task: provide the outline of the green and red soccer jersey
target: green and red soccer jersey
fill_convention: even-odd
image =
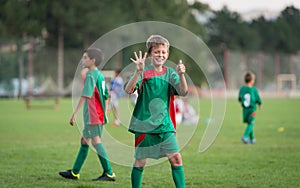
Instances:
[[[152,133],[175,132],[176,127],[175,120],[174,95],[178,95],[178,91],[180,82],[180,79],[177,73],[172,68],[163,66],[162,72],[158,72],[154,69],[152,65],[146,65],[143,73],[140,77],[136,85],[136,89],[139,95],[133,113],[130,124],[129,131],[135,133]]]
[[[106,115],[106,111],[105,100],[110,97],[109,96],[108,90],[106,86],[104,78],[101,72],[97,69],[96,69],[92,71],[89,71],[86,75],[82,92],[82,96],[86,98],[83,109],[84,124],[89,125],[94,125],[103,124],[107,123]]]
[[[253,110],[251,111],[255,111],[256,109],[256,105],[259,104],[259,106],[262,102],[257,89],[254,87],[242,86],[240,89],[238,99],[240,103],[241,103],[243,108]]]

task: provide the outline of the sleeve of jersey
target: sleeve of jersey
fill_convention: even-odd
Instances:
[[[108,89],[104,81],[104,99],[109,99],[110,97]]]
[[[262,102],[259,94],[257,88],[255,91],[256,98],[257,100],[256,101],[259,105],[263,103]]]
[[[238,96],[238,101],[241,102],[242,102],[242,99],[241,88],[240,88]]]
[[[91,98],[94,90],[95,85],[95,81],[91,76],[87,76],[84,82],[84,86],[82,92],[82,96],[83,96]]]

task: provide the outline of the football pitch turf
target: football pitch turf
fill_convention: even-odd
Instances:
[[[222,127],[213,144],[204,152],[199,152],[199,144],[207,125],[204,120],[210,117],[210,99],[200,99],[200,118],[198,126],[190,141],[181,151],[183,160],[187,187],[201,187],[205,188],[214,187],[300,187],[300,99],[263,99],[263,108],[257,111],[257,119],[255,125],[255,132],[257,143],[253,145],[246,145],[241,142],[241,137],[245,127],[242,121],[241,108],[236,99],[227,99],[226,112]],[[131,167],[112,163],[113,169],[117,176],[117,182],[95,182],[90,179],[100,176],[102,171],[95,153],[91,149],[87,159],[81,171],[81,177],[78,181],[65,179],[59,176],[57,172],[72,168],[80,143],[80,132],[76,126],[72,127],[68,125],[72,112],[72,104],[71,99],[61,99],[58,109],[46,108],[51,106],[54,101],[36,101],[32,109],[26,110],[23,100],[0,100],[0,188],[24,187],[28,188],[39,187],[72,187],[76,188],[93,187],[131,187],[130,182]],[[156,188],[175,187],[172,180],[171,171],[169,163],[165,161],[157,165],[146,167],[143,174],[143,188]],[[123,127],[115,127],[108,123],[106,130],[117,136],[127,144],[133,144],[133,136]],[[125,99],[121,101],[120,113],[129,118],[131,113],[123,106],[129,103]],[[109,121],[113,122],[111,113]]]

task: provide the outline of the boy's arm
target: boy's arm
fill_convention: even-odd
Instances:
[[[135,58],[136,59],[130,58],[130,59],[136,66],[136,70],[133,76],[126,85],[125,88],[126,93],[131,94],[135,91],[136,85],[137,82],[140,76],[144,69],[147,53],[144,53],[144,55],[142,55],[142,51],[139,51],[139,57],[136,52],[134,52]]]
[[[185,74],[181,74],[180,76],[179,74],[180,80],[180,96],[186,96],[188,92],[188,87],[185,76],[183,75]]]
[[[179,62],[176,69],[180,79],[179,90],[180,90],[179,93],[180,91],[180,96],[186,96],[188,92],[188,87],[185,76],[184,75],[185,71],[185,67],[183,63],[182,64],[182,60],[179,60]]]
[[[81,97],[78,104],[73,113],[71,117],[70,122],[69,122],[72,127],[74,124],[77,113],[79,110],[83,105],[86,98],[86,97],[81,96]]]
[[[242,98],[241,89],[240,88],[238,96],[238,100],[241,104],[242,101]]]
[[[262,102],[259,94],[257,88],[256,91],[256,97],[257,101],[256,101],[259,107],[260,110],[262,106]]]
[[[109,108],[109,98],[108,98],[106,99],[105,100],[105,104],[106,108],[105,111],[106,109],[106,114],[108,114]]]
[[[136,86],[136,82],[137,83],[140,76],[142,72],[143,71],[135,71],[134,75],[133,76],[128,82],[125,87],[125,89],[126,93],[131,94],[135,91]]]

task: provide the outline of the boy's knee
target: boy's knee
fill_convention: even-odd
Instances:
[[[144,159],[135,159],[134,166],[137,167],[141,167],[141,168],[145,167],[146,163],[146,158],[142,158]]]
[[[98,135],[97,137],[93,137],[92,140],[92,145],[96,145],[100,143],[101,143],[101,139]]]
[[[87,139],[82,137],[81,140],[81,144],[84,145],[88,145],[89,144]]]
[[[182,160],[181,155],[178,151],[178,153],[174,153],[170,154],[167,155],[170,163],[172,166],[181,166],[182,164]]]

